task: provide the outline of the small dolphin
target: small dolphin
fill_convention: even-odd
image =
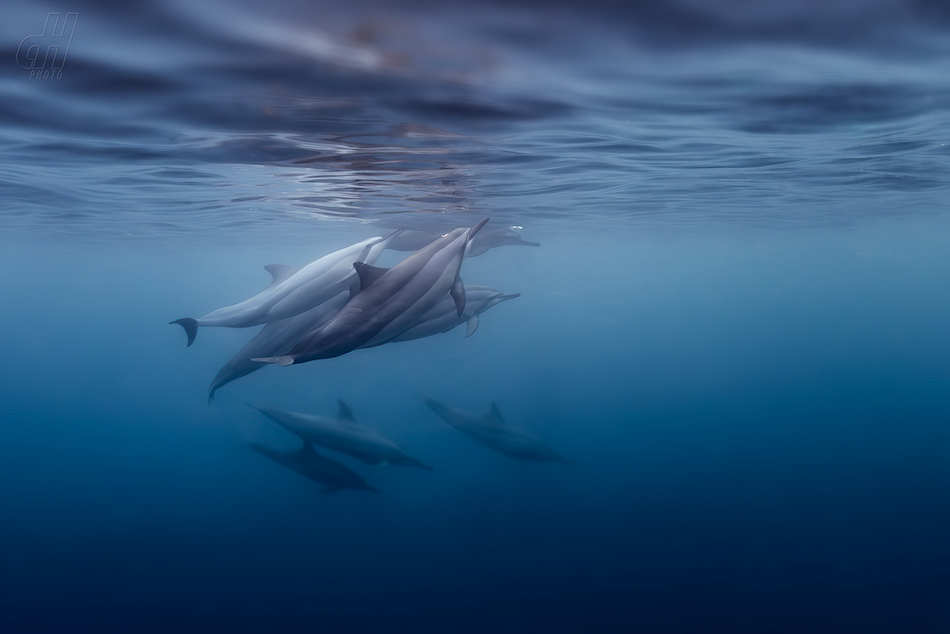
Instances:
[[[426,399],[427,405],[432,409],[448,424],[461,431],[488,448],[516,459],[543,462],[556,462],[574,464],[553,450],[545,446],[535,439],[525,434],[512,429],[505,423],[497,406],[493,402],[488,416],[478,416],[446,406],[432,399]]]
[[[215,392],[228,383],[251,373],[268,365],[253,361],[253,358],[286,354],[304,335],[326,322],[342,308],[349,299],[349,291],[344,291],[316,307],[290,318],[268,323],[221,368],[209,387],[209,401],[213,399]]]
[[[492,248],[509,245],[540,246],[540,243],[525,240],[520,232],[523,227],[513,225],[509,226],[491,227],[479,233],[474,240],[467,257],[475,257],[484,253]],[[414,251],[420,249],[444,232],[434,229],[430,230],[420,229],[405,229],[387,243],[386,249],[400,251]]]
[[[287,355],[257,358],[262,362],[277,363],[284,366],[340,356],[365,345],[387,327],[395,334],[408,329],[426,312],[437,304],[447,293],[452,296],[458,316],[463,313],[465,306],[465,291],[460,276],[460,268],[473,238],[489,219],[486,218],[472,227],[456,229],[402,260],[389,270],[358,262],[354,264],[360,279],[360,289],[341,310],[325,324],[308,334]]]
[[[304,441],[303,448],[295,450],[276,450],[257,444],[249,445],[252,449],[287,468],[324,485],[323,493],[331,493],[341,489],[355,489],[380,492],[372,487],[358,474],[339,462],[318,454],[309,442]]]
[[[368,428],[357,423],[350,408],[340,399],[340,410],[337,418],[332,418],[259,407],[249,405],[289,431],[301,437],[305,442],[314,443],[361,460],[372,465],[388,464],[418,467],[432,472],[432,468],[409,456],[396,445]]]
[[[462,314],[458,315],[452,298],[447,296],[420,317],[416,324],[404,331],[395,335],[387,328],[362,347],[373,347],[388,343],[413,340],[449,331],[462,324],[467,323],[466,338],[472,335],[478,327],[480,314],[501,302],[520,297],[520,294],[504,294],[500,291],[484,286],[470,285],[465,287],[466,303]]]
[[[358,261],[373,264],[385,248],[386,242],[397,234],[384,237],[376,237],[367,239],[324,256],[300,268],[296,268],[280,265],[268,265],[264,267],[272,276],[273,280],[269,286],[254,296],[240,303],[218,309],[199,318],[182,318],[169,323],[181,325],[186,331],[188,347],[194,342],[198,328],[211,326],[245,328],[292,317],[315,307],[355,285],[358,280],[352,265]]]

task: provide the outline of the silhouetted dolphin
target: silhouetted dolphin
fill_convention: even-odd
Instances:
[[[484,286],[471,285],[465,287],[466,304],[461,315],[457,314],[455,304],[451,297],[447,296],[420,317],[416,324],[400,333],[394,335],[386,328],[363,347],[371,347],[389,343],[412,340],[446,332],[462,324],[467,323],[466,337],[470,336],[476,331],[479,321],[479,314],[504,301],[520,297],[520,294],[504,294],[500,291]]]
[[[481,231],[475,239],[467,255],[473,257],[483,254],[491,248],[509,245],[540,246],[539,243],[526,240],[522,237],[520,231],[522,227],[512,225],[508,226],[492,227]],[[414,251],[420,249],[444,232],[435,229],[403,229],[400,233],[387,243],[386,249],[400,251]]]
[[[350,297],[349,291],[344,291],[318,306],[293,317],[268,323],[221,368],[209,387],[209,401],[213,398],[216,390],[230,382],[247,375],[268,365],[253,360],[253,358],[286,354],[306,334],[326,322],[344,306]]]
[[[461,315],[465,307],[465,290],[459,275],[462,262],[474,236],[487,222],[487,218],[468,229],[462,228],[454,230],[407,257],[388,270],[358,262],[354,264],[360,279],[360,289],[341,310],[324,325],[307,335],[286,355],[258,358],[262,362],[288,365],[339,356],[367,344],[386,327],[394,333],[399,333],[409,328],[427,311],[437,304],[448,292],[455,303],[457,315]]]
[[[397,234],[386,237],[376,237],[367,239],[324,256],[300,268],[293,268],[281,265],[268,265],[264,267],[273,277],[272,283],[256,295],[242,302],[213,311],[197,319],[183,318],[169,323],[181,325],[186,330],[188,347],[194,342],[198,328],[211,326],[244,328],[292,317],[315,307],[355,285],[357,280],[353,267],[355,261],[374,263],[385,248],[386,241]]]
[[[419,467],[431,471],[432,468],[409,456],[396,445],[368,428],[357,423],[350,408],[340,399],[340,412],[336,418],[332,418],[259,407],[253,405],[249,405],[289,431],[299,436],[306,442],[311,442],[364,461],[368,464],[389,464]]]
[[[481,444],[498,452],[517,459],[544,462],[557,462],[574,464],[553,450],[545,446],[535,439],[521,432],[511,429],[506,423],[496,405],[492,403],[489,414],[484,416],[475,415],[446,406],[432,399],[426,399],[427,405],[432,409],[448,424],[466,434]]]
[[[361,476],[344,465],[338,462],[317,453],[309,442],[304,441],[303,448],[295,450],[276,450],[257,444],[250,445],[251,448],[287,468],[315,481],[326,485],[322,492],[329,493],[342,489],[355,489],[380,492],[365,482]]]

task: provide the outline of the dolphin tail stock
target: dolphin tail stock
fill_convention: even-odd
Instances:
[[[194,343],[197,333],[198,322],[192,318],[182,318],[180,319],[169,322],[169,324],[178,324],[182,326],[185,331],[187,338],[187,343],[186,347],[190,347]]]

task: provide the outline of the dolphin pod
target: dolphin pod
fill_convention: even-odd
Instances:
[[[261,362],[274,363],[284,366],[340,356],[367,344],[376,336],[393,337],[412,327],[423,314],[434,306],[448,293],[454,302],[457,314],[461,316],[465,307],[465,290],[460,278],[461,265],[473,237],[489,219],[485,219],[468,229],[455,229],[405,258],[388,270],[363,263],[354,264],[360,279],[360,288],[340,311],[324,324],[306,335],[285,356],[260,358]]]
[[[367,239],[324,256],[300,268],[272,264],[264,267],[272,276],[272,283],[259,293],[242,302],[215,310],[199,318],[182,318],[169,323],[181,325],[185,329],[188,347],[194,342],[198,327],[222,327],[245,328],[292,317],[322,304],[350,287],[356,280],[353,264],[357,262],[374,263],[385,248],[387,240],[396,235]]]
[[[218,372],[209,389],[209,400],[213,398],[216,390],[234,380],[247,375],[268,365],[252,360],[258,358],[285,355],[308,332],[324,323],[341,309],[349,298],[348,292],[344,292],[319,306],[297,316],[268,324],[231,358]],[[519,294],[504,294],[500,291],[488,287],[466,285],[465,290],[465,308],[462,315],[457,315],[454,300],[447,295],[431,309],[422,315],[414,326],[385,341],[375,338],[360,347],[365,348],[378,346],[387,343],[412,340],[446,332],[462,324],[467,323],[466,338],[474,333],[479,323],[479,314],[506,300],[517,298]]]
[[[378,490],[372,487],[358,474],[339,462],[318,454],[309,442],[304,441],[302,449],[293,450],[275,450],[259,444],[251,444],[250,448],[287,468],[324,485],[323,493],[331,493],[341,489],[354,489],[378,492]]]
[[[461,270],[464,260],[501,245],[538,245],[522,239],[517,226],[485,229],[487,218],[471,226],[453,228],[447,231],[400,229],[387,236],[369,238],[333,252],[298,268],[276,265],[265,266],[273,279],[268,287],[248,299],[195,318],[181,318],[170,323],[183,326],[190,347],[200,327],[263,327],[220,368],[209,387],[209,403],[219,388],[270,364],[287,366],[336,357],[357,350],[432,336],[466,324],[466,339],[478,329],[480,315],[500,303],[519,297],[489,287],[463,284]],[[320,416],[251,405],[257,412],[302,439],[301,449],[280,450],[253,443],[250,448],[289,469],[324,485],[323,492],[350,489],[377,491],[352,469],[318,452],[315,445],[371,465],[402,465],[433,471],[430,466],[413,457],[374,430],[357,422],[350,409],[341,399],[336,417]],[[571,462],[530,436],[508,427],[494,403],[487,417],[472,415],[428,399],[426,404],[448,423],[489,448],[517,459],[541,462]],[[384,250],[411,252],[388,269],[375,265]]]
[[[432,472],[432,468],[409,456],[395,444],[366,427],[357,423],[350,408],[340,399],[340,410],[336,418],[324,417],[249,405],[284,428],[300,437],[307,443],[312,443],[358,459],[370,465],[383,465],[387,464],[418,467]]]
[[[556,462],[574,464],[558,453],[528,435],[513,429],[505,422],[497,406],[492,402],[488,415],[476,415],[447,406],[432,399],[426,399],[427,405],[448,424],[469,436],[477,442],[497,452],[519,460],[542,462]]]

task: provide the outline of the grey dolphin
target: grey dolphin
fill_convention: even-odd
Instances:
[[[467,255],[472,258],[480,255],[492,248],[509,245],[541,246],[536,242],[526,240],[521,236],[521,226],[510,225],[489,228],[481,232],[475,239]],[[414,251],[423,247],[444,232],[437,229],[403,229],[400,233],[387,243],[386,249],[400,251]]]
[[[405,466],[413,466],[432,471],[432,468],[409,456],[395,444],[366,427],[357,423],[349,407],[340,399],[340,412],[336,418],[324,417],[249,405],[289,431],[301,437],[305,442],[319,445],[364,461],[368,464],[389,464]]]
[[[231,382],[268,365],[253,361],[253,358],[285,354],[306,334],[326,322],[344,306],[350,297],[349,291],[344,291],[318,306],[293,317],[266,324],[257,334],[225,363],[216,375],[209,388],[209,401],[213,398],[216,390]]]
[[[359,261],[373,264],[385,248],[386,242],[397,234],[391,236],[370,238],[326,255],[300,268],[294,268],[281,265],[268,265],[264,267],[272,275],[273,281],[268,287],[252,297],[239,303],[218,309],[198,318],[182,318],[169,323],[181,325],[186,331],[188,347],[194,342],[198,328],[211,326],[245,328],[292,317],[317,306],[355,285],[357,279],[352,263]]]
[[[460,278],[461,264],[475,235],[488,222],[487,217],[473,227],[456,229],[402,260],[389,270],[358,262],[354,264],[360,279],[360,289],[340,311],[325,324],[308,334],[287,355],[258,358],[263,362],[287,365],[339,356],[347,353],[367,343],[387,327],[397,334],[412,326],[418,318],[435,305],[449,292],[455,304],[457,313],[461,315],[465,307],[465,290]]]
[[[485,286],[469,285],[465,287],[466,303],[461,315],[457,314],[452,297],[446,296],[432,308],[421,316],[414,325],[400,333],[393,334],[387,327],[363,347],[373,347],[388,343],[413,340],[449,331],[463,323],[467,323],[466,337],[471,336],[477,329],[481,313],[502,302],[519,297],[521,294],[504,294],[500,291]]]
[[[354,489],[380,492],[372,487],[358,474],[339,462],[318,454],[310,443],[305,441],[301,449],[293,450],[275,450],[259,444],[251,444],[251,448],[287,468],[315,481],[326,485],[322,492],[329,493],[342,489]]]
[[[446,423],[464,433],[481,444],[495,451],[516,459],[543,462],[573,463],[533,438],[508,426],[496,405],[492,403],[490,411],[487,415],[476,415],[446,406],[432,399],[426,399],[426,404],[441,417]]]

